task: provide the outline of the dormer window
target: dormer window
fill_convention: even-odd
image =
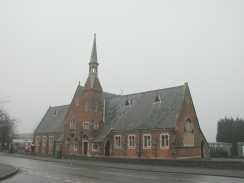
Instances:
[[[157,95],[154,101],[154,103],[161,103],[161,99],[160,96]]]
[[[131,105],[130,101],[128,100],[126,100],[125,105],[125,107],[130,107]]]
[[[53,113],[53,116],[57,116],[58,111],[54,110],[56,111]]]

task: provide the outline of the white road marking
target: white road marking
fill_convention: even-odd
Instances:
[[[45,177],[47,178],[51,178],[59,180],[65,179],[62,181],[68,182],[72,182],[79,181],[75,183],[85,183],[83,182],[79,182],[82,180],[78,179],[68,180],[71,178],[69,177],[60,177],[62,178],[56,177],[59,175],[50,175],[52,174],[36,171],[25,169],[21,169],[27,172],[25,173],[32,174]],[[73,168],[65,166],[47,165],[50,166],[52,166],[62,168],[76,169],[80,169],[78,168]],[[88,181],[84,181],[87,183],[94,183],[96,182]],[[110,172],[106,172],[104,173],[108,173]],[[121,175],[123,175],[122,173]]]
[[[134,175],[124,174],[117,173],[105,172],[100,172],[103,173],[111,174],[118,175],[131,177],[135,177],[149,179],[156,179],[158,178],[152,177],[147,177]]]
[[[76,169],[80,169],[78,168],[73,168],[66,166],[62,166],[52,165],[48,165],[51,166],[56,167],[63,168]]]

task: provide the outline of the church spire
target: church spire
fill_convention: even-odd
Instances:
[[[94,38],[92,51],[89,65],[89,76],[90,74],[95,75],[97,75],[98,71],[98,65],[99,65],[97,61],[97,56],[96,41],[96,34],[94,34]]]
[[[98,78],[98,65],[99,65],[97,61],[97,57],[96,40],[96,34],[94,34],[94,38],[92,51],[90,60],[89,65],[89,73],[88,78],[84,86],[83,90],[93,89],[97,90],[102,91],[102,88],[100,82]]]

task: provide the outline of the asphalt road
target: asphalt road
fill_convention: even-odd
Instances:
[[[76,164],[54,162],[20,158],[16,157],[4,156],[0,156],[0,162],[3,163],[13,165],[18,167],[19,169],[18,173],[11,177],[1,182],[6,183],[27,183],[31,182],[36,183],[59,183],[63,182],[84,183],[128,183],[135,183],[139,182],[142,183],[146,182],[147,183],[162,182],[173,183],[177,182],[186,183],[230,183],[228,182],[237,183],[243,183],[244,179],[240,178],[223,177],[219,176],[196,175],[175,173],[168,173],[152,171],[133,170],[129,170],[118,168],[113,168],[97,166],[93,163],[93,165],[89,166],[80,165]],[[137,165],[140,166],[145,166],[143,165]]]

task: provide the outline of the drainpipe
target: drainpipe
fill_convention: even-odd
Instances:
[[[141,141],[142,143],[141,136],[141,129],[139,130],[140,134],[140,153],[139,157],[141,158],[142,154],[142,146]]]

